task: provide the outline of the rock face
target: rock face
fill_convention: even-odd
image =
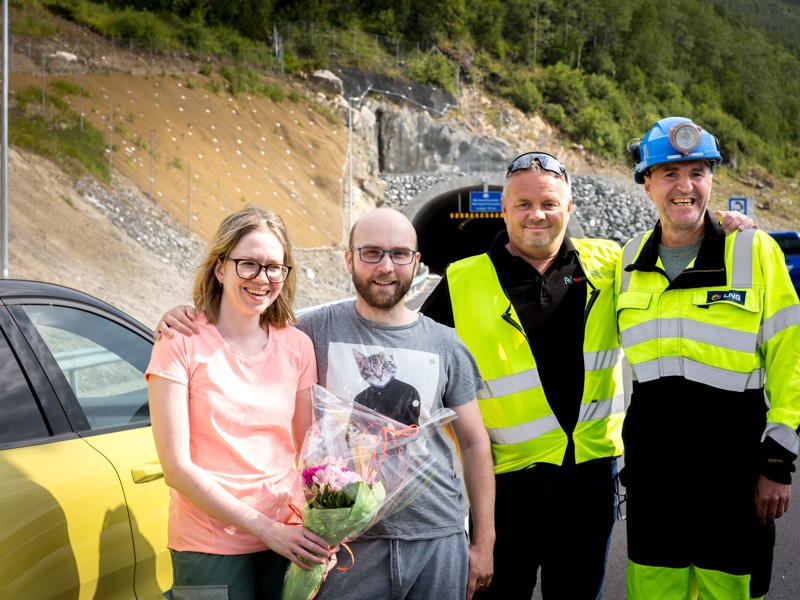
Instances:
[[[490,171],[503,172],[509,161],[522,152],[535,149],[547,151],[558,156],[572,172],[574,208],[573,219],[578,222],[585,236],[611,239],[623,243],[638,233],[651,228],[657,219],[657,213],[641,187],[633,183],[632,178],[605,174],[585,174],[575,170],[573,164],[583,165],[580,149],[564,149],[557,146],[554,132],[538,118],[530,118],[512,109],[500,112],[505,129],[500,131],[487,125],[492,135],[475,134],[475,128],[446,118],[435,118],[436,111],[421,109],[416,100],[397,101],[396,95],[381,97],[380,90],[370,89],[369,96],[362,96],[357,107],[353,109],[353,132],[360,154],[354,150],[354,176],[357,181],[357,199],[373,198],[376,204],[386,204],[401,209],[424,190],[455,175]],[[368,82],[352,79],[343,83],[346,88],[366,90]]]
[[[652,203],[645,195],[641,185],[615,177],[595,175],[596,176],[576,176],[573,182],[574,218],[578,219],[586,237],[605,238],[624,243],[639,233],[651,229],[659,217]]]
[[[396,94],[388,96],[369,86],[367,80],[344,79],[344,89],[358,89],[362,95],[353,113],[353,135],[362,154],[354,156],[354,176],[358,181],[358,197],[374,198],[376,204],[386,204],[401,209],[424,190],[456,175],[490,171],[503,172],[509,161],[524,151],[542,150],[558,156],[572,172],[574,208],[573,220],[578,222],[583,236],[613,239],[622,244],[638,233],[651,228],[657,219],[657,213],[641,187],[633,183],[632,178],[605,174],[586,174],[574,169],[573,164],[586,171],[581,149],[565,149],[558,146],[555,133],[541,119],[528,117],[512,109],[500,111],[501,130],[482,121],[466,125],[444,117],[436,117],[436,111],[420,105],[414,98],[423,97],[424,93],[409,85],[409,96],[399,102]],[[490,135],[475,133],[478,127],[472,125],[481,125]],[[472,102],[480,106],[480,99]]]
[[[447,171],[467,172],[501,167],[509,158],[513,158],[513,151],[508,143],[501,139],[474,135],[448,121],[436,122],[425,111],[415,111],[405,107],[391,109],[384,106],[377,110],[378,131],[377,146],[381,173],[388,174]]]
[[[338,96],[344,93],[343,83],[341,79],[329,71],[329,70],[315,70],[309,78],[311,82],[324,90],[334,94]]]

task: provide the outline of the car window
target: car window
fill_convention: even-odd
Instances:
[[[2,382],[2,391],[0,397],[0,444],[8,444],[47,437],[49,433],[37,402],[31,390],[27,379],[9,346],[8,342],[4,335],[0,332],[0,382]]]
[[[92,431],[140,423],[149,423],[149,407],[147,397],[147,386],[144,376],[153,344],[120,324],[96,314],[70,307],[47,305],[25,305],[23,308],[53,356],[78,400]]]
[[[776,239],[784,254],[795,254],[800,253],[800,237],[780,237]]]

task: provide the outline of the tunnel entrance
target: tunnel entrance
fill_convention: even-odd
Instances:
[[[423,222],[415,225],[418,233],[419,247],[423,261],[435,273],[442,275],[447,265],[462,258],[482,253],[488,250],[497,234],[506,228],[500,213],[490,213],[491,216],[470,215],[469,213],[458,213],[447,211],[439,211]]]
[[[469,192],[502,192],[502,185],[487,183],[488,177],[473,176],[470,181],[459,180],[434,186],[417,197],[405,212],[412,221],[417,231],[421,260],[436,274],[443,274],[447,265],[462,258],[482,253],[488,250],[497,234],[506,228],[500,212],[470,212]]]

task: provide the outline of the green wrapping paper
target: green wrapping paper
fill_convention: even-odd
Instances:
[[[385,497],[385,492],[381,483],[377,482],[372,486],[363,481],[349,485],[357,488],[353,505],[345,508],[312,508],[308,503],[302,511],[304,526],[324,539],[331,545],[337,544],[365,530],[371,523]],[[323,580],[327,565],[314,563],[311,570],[305,570],[292,563],[287,570],[285,577],[282,600],[311,600],[316,594]]]

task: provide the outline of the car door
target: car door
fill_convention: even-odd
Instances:
[[[0,390],[4,422],[8,405],[27,406],[25,418],[18,416],[0,426],[0,467],[3,471],[2,483],[13,495],[2,494],[0,517],[1,555],[9,548],[25,549],[0,558],[0,597],[131,598],[134,590],[137,598],[159,598],[171,586],[171,565],[166,547],[168,492],[161,475],[149,424],[145,375],[152,342],[147,331],[97,306],[30,299],[0,307],[0,319],[8,354],[16,360],[0,362],[5,365],[2,381],[28,381],[27,386],[17,384],[13,399],[6,399],[7,390]]]

